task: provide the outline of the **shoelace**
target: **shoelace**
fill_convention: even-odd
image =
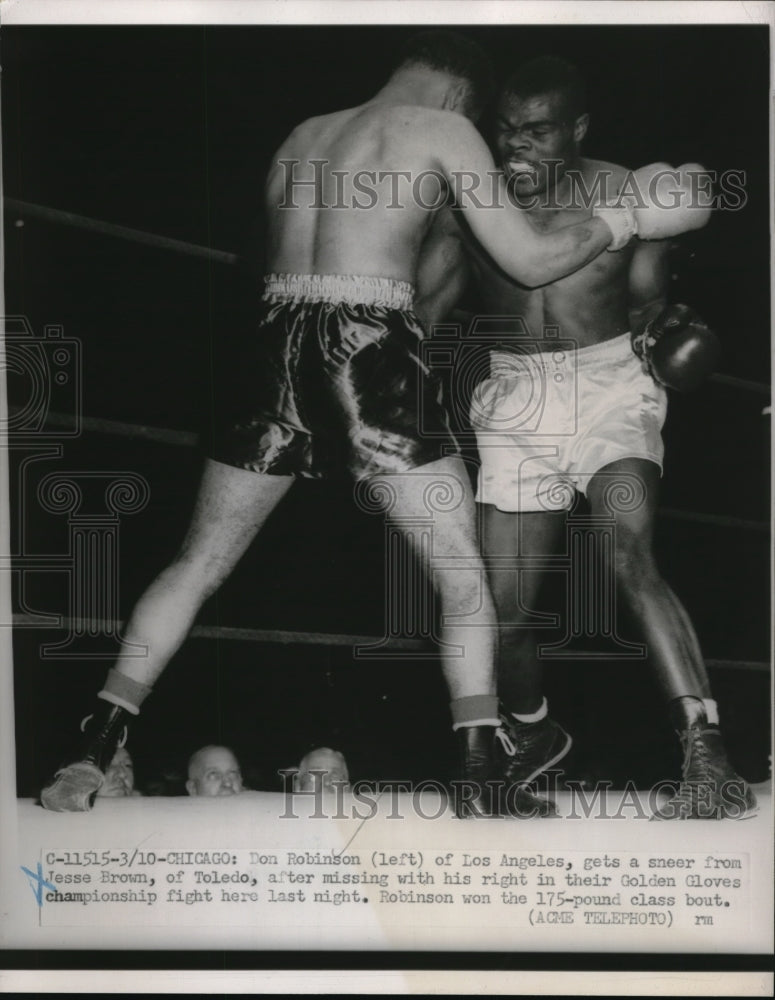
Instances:
[[[514,756],[517,749],[506,731],[502,726],[495,730],[495,736],[500,742],[503,749],[507,755]]]
[[[702,732],[695,728],[691,728],[681,735],[684,746],[684,757],[682,769],[685,783],[713,782],[713,778],[709,750],[702,736]]]
[[[669,802],[670,811],[674,813],[690,815],[693,809],[698,792],[698,785],[713,782],[708,749],[699,730],[691,728],[680,735],[684,750],[684,758],[682,768],[683,778],[675,795]]]
[[[514,728],[509,727],[507,731],[505,726],[503,726],[504,734],[510,749],[506,749],[505,743],[504,748],[510,756],[516,755],[520,757],[529,756],[534,749],[537,734],[528,727],[524,727],[518,726]]]

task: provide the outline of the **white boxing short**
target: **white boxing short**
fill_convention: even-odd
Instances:
[[[472,398],[471,421],[475,430],[481,463],[477,500],[511,513],[566,509],[571,506],[575,489],[585,494],[591,477],[606,465],[629,456],[653,461],[661,470],[664,451],[661,430],[666,417],[667,399],[665,390],[642,370],[641,363],[632,351],[629,333],[610,340],[575,350],[567,350],[564,344],[535,353],[495,350],[491,355],[490,377],[476,387]]]

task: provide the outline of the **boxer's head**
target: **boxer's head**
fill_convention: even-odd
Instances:
[[[314,791],[319,782],[323,789],[332,789],[336,787],[335,782],[349,782],[349,775],[347,766],[344,756],[337,751],[324,747],[313,750],[306,754],[300,762],[298,772],[294,777],[294,791],[301,792]]]
[[[189,761],[186,789],[190,796],[214,797],[236,795],[242,792],[242,777],[238,761],[230,749],[226,747],[209,745],[202,748],[193,754]]]
[[[126,797],[132,795],[134,788],[134,774],[132,758],[126,749],[122,747],[117,749],[105,773],[105,779],[97,794],[101,797]]]
[[[440,107],[455,111],[475,120],[480,116],[485,106],[492,100],[495,90],[495,82],[490,59],[479,45],[463,35],[448,30],[431,30],[411,36],[402,48],[396,63],[394,75],[402,71],[421,69],[433,71],[438,79],[433,89]]]
[[[579,147],[588,127],[585,86],[576,67],[560,57],[544,56],[530,61],[520,68],[506,83],[500,97],[497,109],[495,142],[500,163],[509,180],[511,189],[518,199],[530,197],[545,191],[579,158]],[[549,167],[545,161],[562,161],[557,167]]]

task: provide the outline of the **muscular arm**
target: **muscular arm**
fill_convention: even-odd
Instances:
[[[669,264],[670,240],[650,242],[637,242],[629,270],[629,305],[630,329],[634,336],[642,333],[647,323],[666,306],[670,281]]]
[[[503,177],[496,167],[484,141],[473,125],[461,116],[454,115],[434,134],[430,145],[438,151],[438,162],[473,233],[496,262],[510,277],[529,287],[549,283],[577,270],[595,258],[610,244],[612,237],[609,227],[597,217],[550,233],[538,233],[531,225],[526,215],[509,202]]]
[[[464,292],[469,278],[468,262],[461,240],[461,234],[450,210],[444,207],[439,213],[421,248],[417,268],[415,310],[427,329],[431,329],[433,325],[447,319]]]

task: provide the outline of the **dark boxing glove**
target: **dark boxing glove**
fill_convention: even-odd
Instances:
[[[644,370],[662,385],[680,391],[687,391],[698,387],[714,369],[720,356],[720,343],[716,335],[688,305],[674,304],[666,307],[648,323],[642,333],[632,338],[633,350],[643,363]]]

